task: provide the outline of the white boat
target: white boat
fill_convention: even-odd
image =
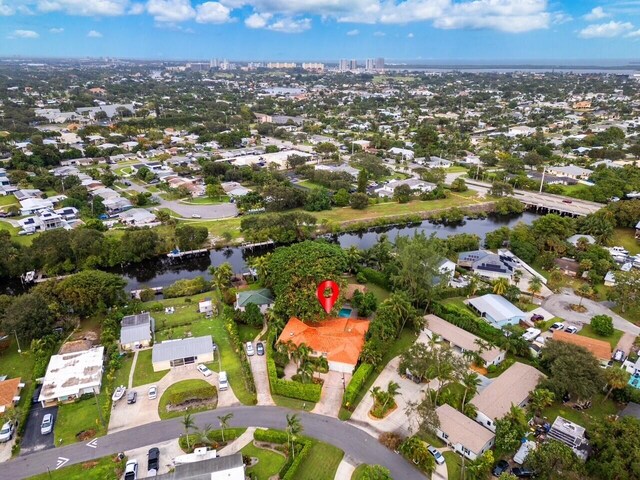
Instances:
[[[126,391],[126,387],[124,385],[120,385],[122,386],[117,387],[114,392],[112,396],[113,403],[114,402],[116,402],[121,399],[124,395]]]

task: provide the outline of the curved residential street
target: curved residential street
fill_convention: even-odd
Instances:
[[[244,406],[223,408],[194,415],[198,427],[208,423],[218,425],[217,417],[229,413],[235,414],[229,426],[238,427],[260,427],[286,429],[286,413],[298,413],[304,428],[303,434],[334,445],[344,451],[345,455],[360,463],[381,464],[390,469],[393,478],[407,480],[426,478],[412,464],[382,445],[374,438],[363,431],[349,424],[330,417],[303,412],[295,412],[284,408],[267,406]],[[0,480],[15,480],[28,477],[61,467],[149,445],[151,439],[155,443],[161,443],[178,437],[184,432],[180,418],[156,422],[97,438],[90,445],[79,443],[59,448],[54,448],[22,456],[3,464],[0,470]]]

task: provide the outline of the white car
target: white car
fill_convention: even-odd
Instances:
[[[577,327],[573,326],[567,326],[564,331],[567,333],[574,334],[578,332],[578,331]]]
[[[138,467],[138,463],[136,459],[132,460],[129,460],[126,464],[125,471],[124,480],[137,480]]]
[[[44,435],[49,434],[52,432],[53,428],[54,418],[52,414],[45,414],[42,421],[41,426],[41,434]]]
[[[197,367],[197,369],[201,374],[202,372],[203,376],[208,377],[212,375],[212,371],[207,367],[203,364],[199,364]]]
[[[197,214],[193,214],[192,213],[191,218],[198,219],[202,218],[201,217],[201,215]]]
[[[10,421],[4,424],[0,430],[0,443],[4,443],[9,441],[12,439],[14,432],[14,424]]]
[[[247,342],[246,344],[246,348],[247,356],[253,356],[255,353],[254,348],[252,342]]]
[[[560,331],[564,329],[564,324],[560,322],[555,322],[557,323],[552,324],[549,330],[553,331],[556,330],[560,330]]]
[[[441,453],[434,447],[429,445],[428,450],[433,456],[437,464],[441,464],[445,463],[445,459]]]
[[[149,400],[153,400],[157,398],[157,386],[154,385],[149,388],[148,395]]]

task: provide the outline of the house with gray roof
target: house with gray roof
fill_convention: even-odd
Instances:
[[[594,171],[592,170],[580,167],[571,164],[567,166],[551,166],[547,168],[547,172],[557,176],[564,176],[569,178],[578,180],[583,179],[588,179]]]
[[[439,426],[436,431],[437,436],[444,441],[455,451],[469,459],[474,460],[492,447],[495,441],[495,437],[494,433],[469,418],[462,413],[447,404],[443,404],[436,409],[439,421]]]
[[[212,337],[209,335],[205,336],[163,341],[163,342],[154,344],[152,352],[152,364],[154,372],[171,369],[169,368],[186,365],[194,365],[197,363],[205,363],[212,362],[215,348]]]
[[[121,325],[120,342],[120,348],[123,350],[131,350],[138,348],[146,347],[150,346],[153,339],[153,335],[155,330],[155,321],[148,312],[139,314],[126,316],[122,319]]]
[[[458,266],[469,269],[484,279],[491,280],[502,278],[512,279],[513,275],[520,265],[518,261],[508,251],[502,251],[499,253],[495,253],[485,250],[475,250],[473,251],[462,252],[458,254]]]
[[[237,453],[189,463],[178,464],[171,472],[159,476],[153,477],[159,480],[245,480],[245,468],[241,452]]]
[[[500,295],[492,294],[486,294],[486,295],[468,300],[467,304],[492,326],[500,329],[507,325],[516,325],[527,317],[525,312],[524,312]]]
[[[236,293],[236,301],[234,306],[235,310],[243,311],[244,312],[248,304],[252,303],[258,306],[260,310],[263,314],[272,307],[275,301],[272,292],[268,289],[259,289],[257,290],[249,290]]]

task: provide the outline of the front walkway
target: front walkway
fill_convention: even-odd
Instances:
[[[349,457],[345,455],[342,460],[337,469],[335,475],[334,480],[351,480],[354,471],[356,467],[354,460]]]
[[[250,427],[245,430],[242,435],[218,451],[217,454],[220,456],[225,456],[232,455],[238,452],[247,445],[253,441],[254,437],[254,432],[256,431],[256,427]]]

